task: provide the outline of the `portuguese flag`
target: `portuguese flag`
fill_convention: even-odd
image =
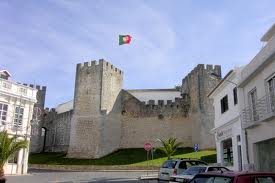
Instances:
[[[119,45],[128,44],[130,44],[131,40],[131,36],[129,35],[119,35]]]

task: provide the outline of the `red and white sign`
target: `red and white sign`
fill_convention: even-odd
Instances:
[[[146,151],[150,151],[152,148],[153,147],[151,143],[146,143],[144,144],[144,148]]]

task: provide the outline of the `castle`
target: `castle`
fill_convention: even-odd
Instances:
[[[154,146],[158,146],[157,138],[162,138],[177,137],[179,141],[183,142],[185,146],[192,146],[199,143],[201,149],[215,148],[214,136],[209,132],[214,126],[214,110],[210,100],[206,95],[219,83],[219,79],[211,78],[209,74],[214,73],[221,76],[221,67],[217,65],[216,66],[199,64],[182,80],[182,86],[169,89],[150,89],[126,90],[122,88],[123,82],[123,72],[101,58],[99,61],[88,62],[77,64],[74,94],[74,100],[61,104],[55,108],[50,110],[46,108],[39,124],[34,127],[31,140],[31,152],[67,152],[67,157],[76,158],[99,158],[121,148],[141,148],[145,142],[151,142]]]

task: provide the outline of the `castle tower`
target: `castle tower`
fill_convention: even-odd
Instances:
[[[42,141],[41,136],[41,131],[43,120],[43,114],[45,102],[46,90],[46,86],[42,86],[30,84],[30,85],[27,86],[38,89],[36,99],[37,97],[37,102],[34,106],[34,108],[38,108],[40,109],[35,109],[37,114],[35,114],[39,116],[33,116],[37,119],[32,119],[31,130],[30,150],[30,153],[38,153],[42,151],[42,147],[41,142]],[[26,85],[28,84],[23,84]]]
[[[192,136],[192,144],[199,144],[201,149],[215,148],[215,142],[214,135],[210,132],[214,127],[214,108],[211,101],[207,96],[212,90],[220,81],[221,77],[221,65],[206,65],[202,64],[198,64],[182,81],[182,86],[181,91],[183,96],[189,95],[191,99],[191,115],[196,116],[197,120],[193,122],[192,131],[193,135]],[[220,79],[211,77],[211,73],[215,73],[216,75],[220,76]]]
[[[123,76],[123,72],[101,58],[98,62],[94,61],[90,62],[86,62],[83,64],[77,64],[75,85],[74,104],[74,111],[71,124],[70,143],[68,153],[68,157],[87,158],[98,158],[102,152],[102,134],[104,130],[104,123],[106,123],[106,117],[113,109],[113,107],[122,88]]]

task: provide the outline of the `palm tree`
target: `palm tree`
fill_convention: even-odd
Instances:
[[[9,136],[7,132],[8,131],[3,131],[1,132],[0,133],[0,177],[3,177],[4,175],[4,166],[6,162],[7,162],[9,158],[21,149],[23,148],[27,148],[28,146],[28,141],[26,140],[17,141],[16,136],[10,137]]]
[[[170,137],[172,138],[166,139],[168,140],[156,139],[161,142],[163,147],[157,148],[166,154],[167,156],[167,158],[168,160],[172,158],[171,157],[176,151],[179,146],[183,145],[183,143],[181,142],[176,142],[177,140],[177,138]]]

